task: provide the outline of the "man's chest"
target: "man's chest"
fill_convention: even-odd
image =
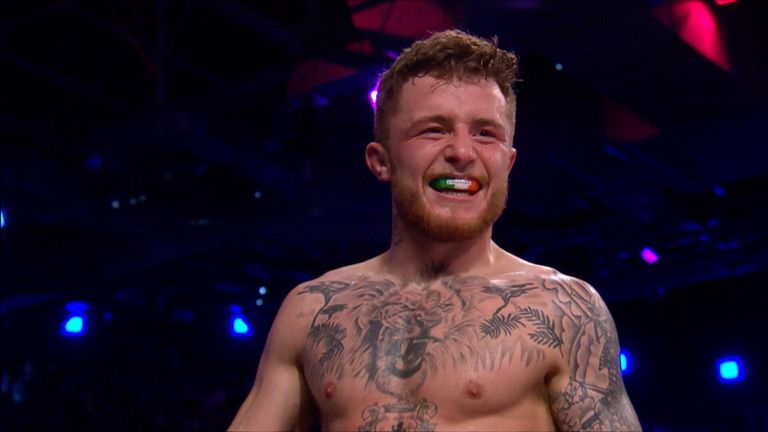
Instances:
[[[550,312],[552,293],[534,280],[511,280],[495,281],[480,277],[454,277],[423,284],[399,284],[386,280],[368,280],[353,283],[335,282],[308,287],[304,294],[320,297],[307,333],[303,359],[305,374],[316,399],[327,397],[329,382],[338,391],[346,386],[355,395],[365,394],[400,401],[441,398],[472,401],[516,397],[514,389],[519,389],[521,395],[529,394],[533,387],[542,386],[545,377],[556,363],[562,341]]]

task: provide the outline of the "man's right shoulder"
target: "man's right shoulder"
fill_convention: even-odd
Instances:
[[[310,309],[314,311],[323,306],[325,300],[338,294],[353,286],[354,282],[370,275],[375,258],[370,260],[333,269],[314,279],[302,283],[293,288],[286,297],[283,303],[283,308],[292,309],[298,311],[306,309]]]

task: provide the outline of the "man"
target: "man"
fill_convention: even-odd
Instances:
[[[366,164],[379,180],[392,183],[393,229],[390,250],[368,261],[339,269],[295,288],[286,298],[271,329],[252,390],[230,427],[234,431],[305,429],[317,413],[323,430],[363,431],[502,430],[640,430],[640,426],[624,388],[618,362],[619,345],[613,320],[597,292],[584,282],[508,254],[491,240],[492,226],[505,207],[508,175],[517,155],[511,144],[515,126],[516,97],[512,86],[517,76],[517,58],[488,41],[457,31],[445,31],[412,45],[381,78],[376,114],[375,139],[365,150]]]

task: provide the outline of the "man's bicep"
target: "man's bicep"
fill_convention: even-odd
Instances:
[[[564,343],[561,351],[564,362],[564,368],[561,374],[553,380],[550,391],[552,415],[561,430],[641,430],[640,425],[626,392],[620,371],[618,335],[612,318],[606,306],[595,290],[585,283],[577,280],[567,282],[558,287],[559,294],[555,302],[558,309]]]
[[[287,299],[272,326],[259,365],[253,386],[246,399],[240,408],[229,430],[234,431],[288,430],[303,429],[312,406],[310,397],[299,363],[299,333],[295,312]]]

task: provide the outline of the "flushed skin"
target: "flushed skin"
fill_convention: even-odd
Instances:
[[[388,143],[369,143],[365,159],[375,177],[393,186],[393,232],[390,250],[368,261],[339,269],[295,288],[286,298],[270,332],[253,388],[232,424],[230,430],[304,430],[315,415],[324,430],[430,431],[445,430],[640,430],[640,426],[625,391],[618,365],[618,340],[613,320],[597,292],[584,282],[522,260],[501,249],[491,239],[492,225],[503,209],[507,191],[507,177],[515,161],[506,101],[495,82],[481,77],[444,80],[423,76],[414,79],[402,89],[397,113],[391,120]],[[477,179],[483,187],[473,195],[438,192],[428,186],[436,176]]]

